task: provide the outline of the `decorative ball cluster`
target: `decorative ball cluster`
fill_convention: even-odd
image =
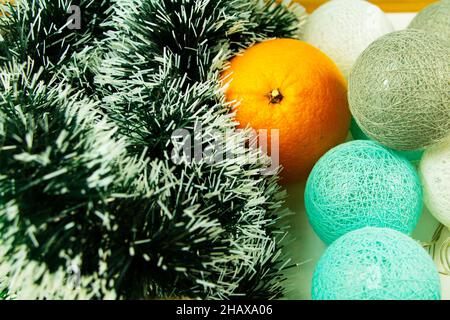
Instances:
[[[450,0],[445,0],[443,1],[437,2],[430,5],[424,9],[414,18],[408,28],[419,29],[424,30],[424,31],[437,34],[442,40],[446,42],[449,47],[450,45]]]
[[[332,245],[328,249],[317,265],[313,278],[312,291],[312,299],[317,300],[439,300],[441,296],[440,281],[437,269],[431,258],[421,246],[409,237],[392,229],[370,228],[365,228],[350,233],[340,238]]]
[[[438,37],[420,30],[410,29],[388,34],[377,40],[366,49],[356,62],[349,78],[349,98],[350,108],[357,123],[369,137],[391,148],[401,150],[415,150],[423,148],[438,142],[450,133],[450,50]]]
[[[420,165],[420,169],[421,177],[424,189],[424,195],[425,203],[430,212],[442,223],[446,226],[450,228],[450,137],[443,142],[427,150]]]
[[[347,78],[353,65],[360,54],[376,39],[394,30],[393,26],[384,13],[376,6],[368,2],[360,0],[342,0],[327,2],[315,11],[309,18],[304,31],[304,40],[317,47],[334,60]]]
[[[404,158],[373,141],[353,141],[337,147],[328,152],[315,166],[308,180],[305,195],[305,203],[310,223],[317,234],[328,245],[341,236],[351,231],[369,226],[376,227],[388,227],[406,233],[410,233],[415,229],[421,214],[423,206],[423,194],[419,178],[415,170],[409,162]]]

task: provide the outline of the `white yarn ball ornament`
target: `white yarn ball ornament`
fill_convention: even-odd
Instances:
[[[442,223],[447,227],[450,228],[450,137],[445,140],[445,141],[430,148],[426,151],[420,165],[420,173],[424,191],[424,197],[425,203],[430,212]]]
[[[382,10],[376,6],[366,1],[360,0],[334,0],[326,3],[317,9],[309,18],[304,30],[304,40],[321,50],[331,58],[332,58],[347,78],[353,65],[358,57],[373,41],[386,34],[394,31],[392,24]]]

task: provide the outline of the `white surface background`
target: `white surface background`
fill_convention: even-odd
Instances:
[[[289,218],[289,223],[291,226],[291,233],[297,238],[286,246],[287,250],[292,256],[295,262],[303,263],[298,267],[290,270],[286,272],[287,279],[286,286],[290,292],[287,299],[311,299],[311,281],[315,266],[317,262],[325,250],[325,246],[312,230],[308,222],[305,211],[303,198],[305,185],[292,185],[287,188],[289,196],[288,201],[289,208],[296,214]],[[438,226],[438,222],[425,210],[418,227],[413,236],[414,238],[423,242],[429,242]],[[388,14],[397,31],[406,28],[414,16],[414,13],[403,13],[399,14]],[[441,275],[442,283],[443,298],[450,301],[450,276]],[[441,237],[441,241],[450,236],[448,229]],[[442,269],[437,260],[438,269]]]

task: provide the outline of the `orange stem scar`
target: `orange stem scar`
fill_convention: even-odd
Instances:
[[[284,98],[279,89],[273,89],[269,96],[271,105],[272,104],[276,104],[280,103],[283,99]]]

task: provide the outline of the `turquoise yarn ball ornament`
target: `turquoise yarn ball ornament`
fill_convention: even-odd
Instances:
[[[376,227],[387,227],[408,234],[414,230],[419,220],[423,207],[423,194],[420,180],[416,171],[409,161],[403,157],[373,141],[365,141],[359,140],[344,144],[333,149],[323,156],[313,169],[307,182],[305,194],[305,205],[310,224],[319,237],[328,245],[348,232],[369,226]]]
[[[316,267],[312,282],[312,300],[441,300],[440,278],[436,267],[428,253],[417,243],[407,236],[394,230],[386,228],[376,228],[368,227],[347,234],[339,239],[330,246],[320,260]]]

